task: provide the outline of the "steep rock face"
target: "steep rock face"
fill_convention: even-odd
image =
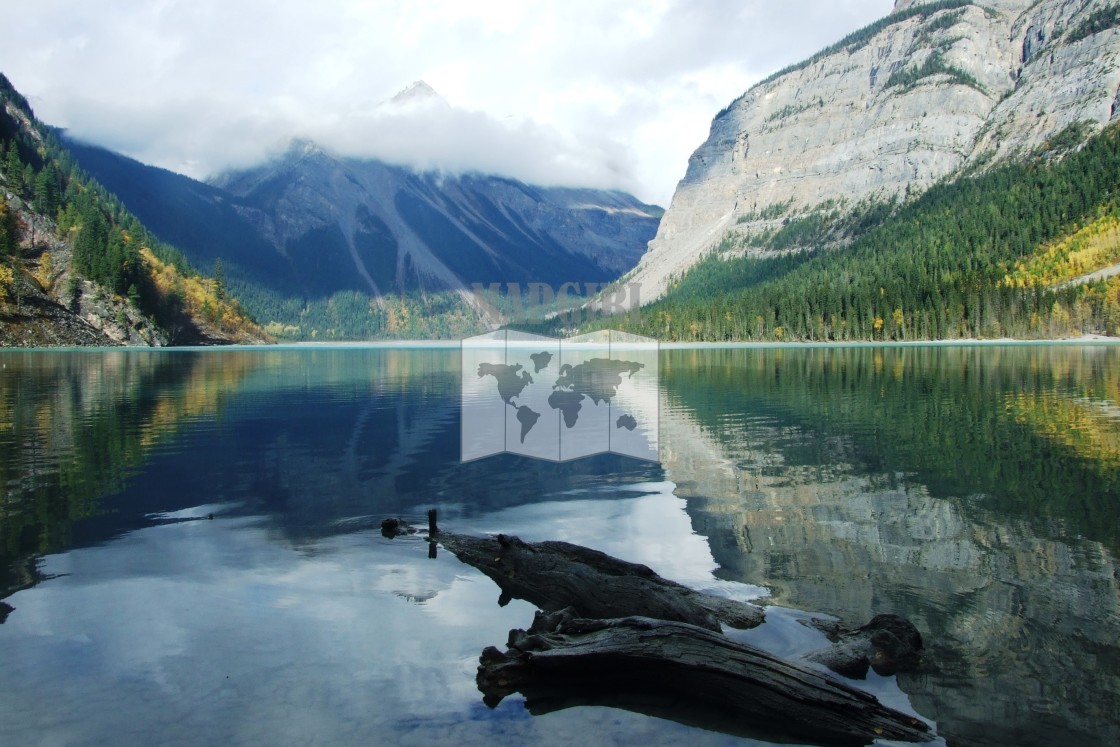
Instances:
[[[796,215],[828,201],[851,206],[862,199],[914,195],[940,179],[992,158],[1009,158],[1041,145],[1072,123],[1086,122],[1085,135],[1114,119],[1120,78],[1120,30],[1111,28],[1079,38],[1077,27],[1106,4],[1087,0],[1003,0],[982,6],[969,3],[930,5],[899,0],[893,14],[797,66],[752,88],[714,119],[708,140],[694,153],[655,238],[634,274],[645,300],[661,295],[669,282],[729,235],[734,239],[771,229],[785,216]]]

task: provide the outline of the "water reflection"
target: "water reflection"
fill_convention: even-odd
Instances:
[[[422,525],[426,509],[437,506],[447,527],[583,543],[691,585],[748,599],[767,588],[779,604],[863,623],[873,612],[898,611],[925,631],[934,668],[900,680],[918,713],[934,719],[952,744],[1120,743],[1120,605],[1115,558],[1120,545],[1120,350],[1112,346],[696,350],[661,352],[661,467],[609,455],[557,465],[508,455],[459,464],[459,350],[378,348],[196,351],[0,352],[1,599],[14,609],[0,628],[0,716],[17,742],[171,741],[188,732],[191,742],[460,743],[731,743],[731,739],[609,709],[578,709],[530,720],[516,701],[489,713],[473,686],[477,652],[532,619],[528,606],[498,607],[496,587],[445,553],[429,562],[424,543],[381,539],[379,520],[399,514]],[[754,636],[788,656],[810,647],[801,613],[780,610]],[[890,679],[878,694],[905,701]]]
[[[4,352],[0,380],[0,480],[5,495],[0,522],[0,560],[8,570],[0,594],[31,585],[39,576],[29,556],[71,546],[76,523],[104,514],[101,497],[121,490],[143,461],[184,423],[213,420],[245,371],[235,358],[215,369],[216,358],[158,355],[124,351],[98,351],[54,355],[29,352]]]
[[[833,612],[856,623],[884,610],[906,615],[926,633],[933,671],[899,678],[920,712],[935,719],[951,743],[990,744],[1116,743],[1120,735],[1115,713],[1120,711],[1120,607],[1116,577],[1118,457],[1115,406],[1120,400],[1120,364],[1117,348],[923,348],[667,352],[664,441],[674,445],[664,463],[699,532],[708,536],[721,578],[764,584],[786,605]]]

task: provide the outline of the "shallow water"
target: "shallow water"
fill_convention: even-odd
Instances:
[[[377,525],[387,515],[421,519],[434,506],[445,528],[579,542],[649,566],[671,579],[739,598],[769,596],[770,622],[742,637],[789,657],[824,643],[797,620],[822,612],[858,625],[878,611],[905,614],[923,631],[929,652],[922,672],[867,683],[880,698],[932,720],[949,744],[1120,743],[1120,604],[1115,561],[1120,540],[1120,348],[1105,346],[673,349],[660,352],[660,465],[608,454],[559,464],[507,455],[460,464],[460,361],[458,348],[327,347],[249,350],[0,352],[0,555],[7,570],[0,593],[13,609],[0,629],[0,721],[11,744],[433,744],[744,744],[740,739],[615,709],[584,706],[533,718],[516,696],[487,709],[473,681],[478,654],[532,621],[533,607],[520,601],[499,608],[494,584],[444,551],[431,560],[423,540],[382,538]]]

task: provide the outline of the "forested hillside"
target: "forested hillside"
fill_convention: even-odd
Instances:
[[[1120,335],[1120,277],[1070,282],[1120,261],[1117,224],[1120,207],[1120,129],[1113,125],[1078,148],[1082,133],[1074,126],[1028,158],[936,185],[913,201],[820,206],[805,217],[790,220],[757,244],[771,256],[734,256],[741,247],[724,244],[672,284],[666,297],[642,309],[640,323],[628,318],[598,323],[669,340],[742,340],[791,341],[902,340],[1015,337],[1040,338],[1096,333]],[[786,250],[790,246],[817,247],[807,251]]]
[[[54,133],[37,121],[25,99],[0,75],[0,259],[0,322],[3,344],[182,344],[261,340],[265,334],[242,312],[237,301],[228,295],[221,277],[205,278],[195,271],[175,249],[157,240],[117,199],[82,171]],[[72,332],[55,336],[49,327],[64,326]]]

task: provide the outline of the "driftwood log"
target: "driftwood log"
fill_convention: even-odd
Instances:
[[[527,543],[514,536],[478,537],[438,532],[438,541],[462,561],[480,570],[498,585],[502,593],[500,603],[513,598],[523,599],[548,612],[571,607],[583,618],[610,618],[637,616],[687,623],[718,632],[722,623],[734,628],[746,629],[759,625],[764,619],[764,612],[754,605],[703,593],[661,577],[645,565],[627,562],[595,550],[564,542]]]
[[[810,664],[788,661],[723,635],[721,625],[746,629],[762,623],[765,615],[757,606],[699,592],[661,577],[644,565],[630,563],[594,550],[564,542],[528,543],[512,536],[476,537],[439,531],[431,512],[429,516],[429,555],[434,555],[436,542],[492,579],[500,587],[499,605],[519,597],[541,609],[529,630],[511,630],[506,652],[487,646],[480,658],[476,684],[491,708],[512,692],[522,692],[529,712],[538,715],[578,705],[617,707],[715,731],[770,741],[823,744],[867,744],[879,738],[923,743],[934,738],[924,721],[883,706],[874,696],[845,683]],[[920,635],[906,620],[887,615],[855,631],[828,630],[837,645],[812,657],[841,673],[861,674],[873,663],[887,661],[874,641],[903,640],[914,650],[921,647]],[[385,536],[416,533],[405,521],[389,520],[381,526]]]
[[[549,614],[538,613],[529,631],[512,630],[505,653],[491,646],[483,651],[476,680],[487,704],[494,708],[505,696],[520,690],[531,713],[538,715],[578,705],[596,705],[617,707],[733,735],[782,742],[792,741],[828,745],[867,744],[878,738],[922,743],[934,739],[923,721],[881,705],[875,697],[842,682],[824,672],[784,660],[710,630],[685,623],[639,617],[603,620],[580,619],[567,610]]]

